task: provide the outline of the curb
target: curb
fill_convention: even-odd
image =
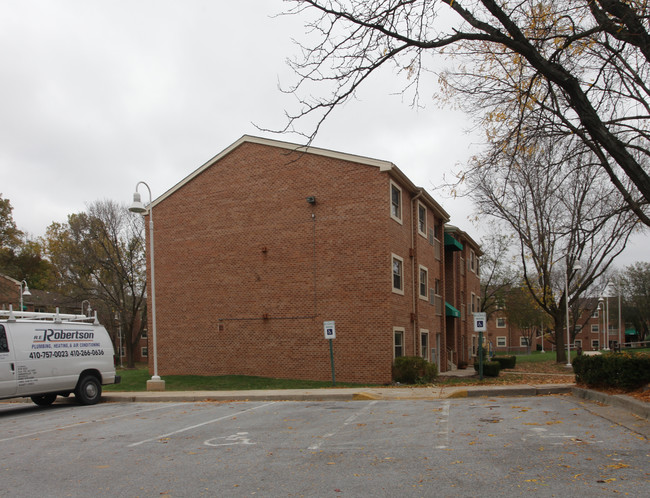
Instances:
[[[622,408],[638,416],[647,420],[650,420],[650,403],[646,403],[625,395],[611,395],[597,391],[575,387],[572,390],[572,394],[577,397],[584,399]]]

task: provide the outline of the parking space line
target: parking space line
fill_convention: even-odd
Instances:
[[[165,434],[164,434],[128,445],[128,447],[135,447],[150,442],[156,441],[162,438],[166,438],[178,434],[192,430],[200,427],[214,423],[231,418],[235,416],[269,406],[275,404],[275,402],[271,402],[234,413],[230,413],[227,415],[191,426],[187,427]]]
[[[344,421],[341,429],[350,424],[367,411],[375,404],[379,401],[372,401],[367,405],[357,412],[353,414]],[[331,433],[323,435],[318,442],[313,444],[308,447],[309,450],[315,450],[319,449],[324,442],[331,437],[335,435],[338,431],[338,430]]]
[[[98,423],[135,415],[142,413],[154,411],[166,408],[183,405],[186,403],[176,403],[172,404],[165,404],[165,405],[129,413],[111,416],[100,419],[96,419],[88,421],[84,421],[59,427],[18,435],[6,438],[0,439],[0,443],[13,440],[41,435],[50,432],[58,431],[93,423]]]
[[[446,400],[442,403],[442,414],[440,420],[441,425],[441,429],[438,433],[438,435],[442,436],[443,441],[442,442],[446,444],[439,444],[435,449],[446,449],[449,444],[449,419],[450,405],[450,401]]]

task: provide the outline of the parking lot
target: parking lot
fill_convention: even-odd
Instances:
[[[523,398],[485,398],[414,401],[171,403],[106,403],[85,407],[59,402],[46,410],[27,403],[0,403],[1,496],[335,496],[469,496],[570,495],[609,496],[613,494],[646,495],[650,494],[649,447],[644,435],[606,419],[599,406],[567,395]]]

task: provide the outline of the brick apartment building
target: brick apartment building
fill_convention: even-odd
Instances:
[[[324,335],[323,321],[335,321],[336,338],[332,341],[336,381],[390,383],[393,357],[416,354],[437,362],[442,372],[454,366],[447,358],[467,358],[469,339],[451,310],[465,307],[478,285],[478,247],[472,242],[465,245],[454,236],[471,240],[465,233],[450,231],[448,242],[456,249],[446,265],[445,225],[450,216],[424,189],[416,186],[391,162],[266,139],[244,136],[151,203],[154,223],[158,361],[159,375],[184,374],[216,375],[227,374],[331,380],[329,345]],[[463,264],[474,264],[475,282],[449,286],[445,280],[458,274]],[[452,303],[445,303],[445,289],[459,290]]]

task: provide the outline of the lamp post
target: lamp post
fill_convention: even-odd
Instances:
[[[601,325],[600,322],[601,322],[601,318],[602,316],[603,326],[603,331],[605,328],[604,324],[605,316],[605,309],[604,300],[602,296],[599,300],[598,308],[600,312],[599,319],[599,330]],[[604,334],[603,336],[603,343],[604,341]],[[600,338],[599,336],[599,340],[600,342]]]
[[[160,391],[165,390],[165,381],[158,376],[157,353],[156,316],[154,259],[154,228],[152,210],[151,206],[152,200],[151,190],[147,183],[141,181],[136,184],[135,191],[133,195],[133,202],[129,208],[129,211],[145,215],[148,211],[149,217],[150,260],[151,272],[151,298],[152,320],[153,365],[154,371],[152,378],[147,381],[147,390]],[[139,185],[143,185],[147,188],[149,195],[149,208],[146,208],[141,201],[141,197],[138,191]]]
[[[83,300],[81,304],[81,314],[84,315],[84,304],[86,303],[88,304],[87,313],[91,314],[90,313],[92,310],[89,300]],[[88,316],[87,314],[86,316]]]
[[[20,310],[21,312],[25,311],[24,309],[24,305],[23,296],[31,296],[31,292],[29,290],[26,280],[23,280],[19,283],[20,287]]]
[[[567,362],[566,367],[572,367],[571,363],[570,348],[570,337],[569,314],[569,291],[568,287],[569,275],[568,260],[567,258],[566,275],[565,283],[566,301],[566,318],[567,340],[567,345],[566,343],[567,351]],[[572,271],[576,272],[582,269],[581,265],[579,263],[575,263],[573,267]]]
[[[609,350],[609,298],[611,288],[609,282],[605,289],[605,337],[604,350]]]

